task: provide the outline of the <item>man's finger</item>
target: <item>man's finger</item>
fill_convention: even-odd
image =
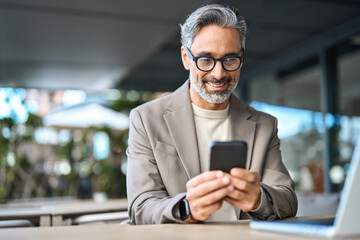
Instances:
[[[229,193],[228,196],[230,198],[237,201],[241,201],[241,200],[246,198],[247,197],[247,193],[240,190],[235,189],[235,190]]]
[[[198,199],[201,201],[202,206],[208,206],[213,204],[223,199],[232,191],[233,191],[233,187],[231,186],[225,186],[227,187],[223,187],[205,195]]]
[[[235,195],[236,195],[238,196],[233,196],[224,198],[224,200],[233,206],[234,206],[241,209],[242,211],[247,212],[255,209],[258,208],[261,201],[261,197],[259,195],[259,198],[252,198],[249,196],[243,195],[244,196],[238,199],[236,198],[244,193],[241,193],[241,191],[236,192],[238,193],[234,193],[235,191],[234,192],[230,194]],[[241,194],[239,195],[236,194]]]
[[[260,181],[260,177],[259,173],[258,173],[254,171],[250,171],[245,169],[239,168],[233,168],[232,170],[231,168],[230,175],[231,175],[240,179],[242,179],[248,182],[255,182]]]
[[[234,177],[231,178],[231,183],[235,188],[245,192],[249,192],[257,188],[259,186],[255,183],[257,182],[248,182],[244,180]]]
[[[202,183],[196,186],[197,187],[189,188],[187,190],[187,198],[192,199],[199,198],[215,191],[219,189],[223,188],[227,186],[231,183],[230,177],[229,176],[225,176],[221,178],[216,178],[212,180],[205,182]]]
[[[196,176],[188,181],[186,185],[187,188],[193,188],[205,182],[219,178],[223,176],[225,174],[221,171],[209,171],[205,172]]]

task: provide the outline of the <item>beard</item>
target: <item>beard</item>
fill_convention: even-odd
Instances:
[[[206,101],[210,103],[219,104],[225,102],[230,96],[236,87],[238,83],[238,81],[232,81],[231,77],[225,77],[219,80],[214,78],[209,78],[203,77],[200,82],[196,82],[196,81],[192,73],[191,68],[190,70],[189,77],[191,85],[198,94]],[[206,88],[206,82],[212,83],[219,84],[227,82],[227,87],[225,90],[219,91],[208,91]]]

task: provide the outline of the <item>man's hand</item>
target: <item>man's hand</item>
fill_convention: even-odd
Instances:
[[[258,172],[250,171],[245,169],[239,168],[234,168],[230,171],[231,181],[231,185],[235,187],[234,191],[230,192],[225,200],[232,205],[240,209],[245,212],[248,212],[255,209],[259,207],[261,199],[260,176]]]
[[[221,171],[208,171],[210,172],[205,172],[189,180],[186,185],[187,191],[186,199],[188,200],[190,208],[192,218],[199,221],[204,221],[208,219],[212,214],[220,208],[225,197],[231,193],[235,189],[231,184],[230,186],[231,181],[230,176],[226,174],[226,175]]]

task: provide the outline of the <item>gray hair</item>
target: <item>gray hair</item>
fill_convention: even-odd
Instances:
[[[245,49],[245,37],[247,29],[246,23],[244,18],[240,15],[236,9],[235,9],[218,4],[210,4],[199,8],[189,15],[184,24],[180,25],[181,29],[181,42],[183,46],[190,48],[191,45],[196,34],[197,34],[201,27],[208,25],[216,25],[222,27],[229,27],[237,29],[239,32],[242,48]]]

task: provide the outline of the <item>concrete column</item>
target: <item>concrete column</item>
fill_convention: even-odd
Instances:
[[[325,126],[324,136],[325,144],[325,166],[324,170],[325,182],[325,191],[329,193],[339,191],[341,187],[332,183],[329,175],[331,167],[337,164],[339,160],[339,134],[340,126],[339,103],[338,71],[337,64],[337,58],[336,47],[330,47],[332,48],[321,49],[320,54],[320,63],[322,72],[321,91],[321,97],[323,117]]]

